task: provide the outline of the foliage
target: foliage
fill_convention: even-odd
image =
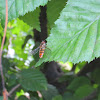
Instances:
[[[98,100],[100,100],[100,93],[98,96]]]
[[[100,69],[98,67],[97,70],[96,68],[92,74],[92,79],[98,84],[100,84],[99,75],[100,77]]]
[[[34,28],[36,28],[39,32],[41,30],[40,27],[39,17],[40,9],[39,8],[35,9],[33,12],[29,12],[24,15],[25,16],[20,16],[19,18],[29,25],[33,27]]]
[[[44,96],[45,100],[52,100],[52,98],[58,94],[58,92],[56,88],[56,87],[53,86],[48,84],[48,86],[47,90],[41,91],[42,95]]]
[[[85,77],[76,77],[78,78],[74,78],[74,79],[71,83],[67,88],[69,90],[74,91],[78,88],[84,85],[90,85],[91,84],[89,79]],[[81,83],[81,84],[80,85],[80,83]]]
[[[73,94],[69,92],[65,92],[63,95],[63,100],[66,100],[64,99],[69,100],[73,99]],[[75,97],[74,100],[76,100]]]
[[[80,100],[87,96],[91,93],[93,92],[93,87],[92,87],[89,85],[85,85],[83,86],[78,88],[75,93],[74,96],[78,98]]]
[[[100,68],[95,69],[96,65],[94,64],[95,71],[94,69],[86,72],[85,76],[78,76],[78,72],[84,69],[84,65],[96,58],[100,58],[100,45],[99,47],[100,41],[100,0],[69,0],[67,3],[67,0],[12,0],[8,0],[8,20],[9,20],[6,38],[3,50],[2,62],[5,81],[8,93],[15,85],[19,84],[21,85],[12,95],[9,99],[12,100],[17,96],[19,100],[28,100],[24,93],[27,92],[30,94],[30,100],[81,100],[88,96],[97,89],[97,92],[94,100],[100,100],[100,80],[99,78]],[[33,38],[34,36],[33,28],[41,32],[40,13],[41,11],[40,6],[45,6],[46,4],[47,10],[47,21],[48,19],[47,28],[49,37],[47,39],[47,47],[43,56],[43,58],[39,59],[38,54],[34,56],[30,56],[30,51],[32,51],[34,47],[39,46],[40,43],[35,43]],[[42,63],[49,61],[57,61],[57,62],[61,61],[64,63],[70,60],[72,67],[76,64],[75,70],[68,70],[69,64],[67,63],[65,67],[61,66],[64,71],[56,80],[52,80],[51,84],[47,82],[45,72],[41,72],[45,64],[41,65]],[[3,29],[5,21],[5,0],[0,0],[0,44],[3,37]],[[1,95],[2,95],[2,91],[0,91],[0,96],[0,100],[4,99]],[[43,97],[39,97],[38,90]],[[1,83],[1,77],[0,80],[0,90],[2,86]],[[50,75],[53,75],[53,71],[51,71]],[[20,92],[22,89],[23,93]],[[27,39],[28,35],[30,37]],[[61,89],[62,86],[64,89]],[[60,88],[59,83],[61,86]],[[54,81],[57,80],[57,82]],[[57,86],[54,85],[57,84]],[[62,94],[61,91],[62,90]]]
[[[62,100],[62,96],[60,95],[58,95],[56,96],[51,100]]]
[[[48,25],[50,28],[52,28],[54,24],[54,22],[56,21],[57,18],[59,17],[61,10],[64,8],[65,5],[66,5],[67,0],[63,0],[63,3],[62,0],[58,0],[57,2],[56,0],[51,0],[51,2],[48,2],[47,7],[48,9],[47,10]],[[60,5],[60,6],[59,5]],[[59,7],[58,7],[59,6]]]
[[[0,96],[0,100],[3,100],[3,96]]]
[[[28,12],[30,11],[34,11],[36,8],[37,7],[41,6],[39,5],[44,6],[46,3],[47,5],[48,0],[40,0],[42,1],[38,0],[30,0],[32,1],[26,0],[22,1],[18,0],[12,1],[14,0],[10,0],[9,2],[8,0],[8,18],[10,22],[11,20],[16,18],[20,16],[21,14],[23,16],[24,15]],[[0,1],[0,9],[1,7],[0,13],[0,17],[2,25],[4,25],[5,17],[5,1],[1,0]]]
[[[3,96],[0,96],[0,100],[3,100]],[[9,98],[8,100],[10,100]]]
[[[47,47],[52,51],[49,55],[48,53],[48,57],[44,56],[44,58],[39,60],[39,61],[36,66],[39,66],[42,62],[53,61],[62,61],[64,62],[69,61],[74,63],[78,63],[83,61],[87,61],[89,62],[93,60],[96,56],[96,58],[100,56],[100,45],[99,47],[100,41],[100,20],[100,12],[99,8],[100,6],[98,5],[100,2],[99,0],[94,1],[88,0],[89,1],[85,0],[83,1],[77,0],[69,0],[65,7],[60,14],[60,16],[55,23],[55,26],[51,29],[51,33],[49,37],[47,39]],[[52,56],[49,56],[50,55]]]
[[[17,99],[19,100],[29,100],[29,99],[24,96],[22,96]],[[32,97],[30,100],[38,100],[36,98]]]
[[[25,70],[26,69],[22,70],[19,74],[19,82],[22,86],[28,90],[34,91],[46,89],[47,84],[46,80],[44,76],[39,70],[33,69],[27,69]]]

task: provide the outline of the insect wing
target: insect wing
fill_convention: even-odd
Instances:
[[[30,54],[31,54],[35,55],[39,50],[40,47],[37,47],[37,48],[30,52]]]

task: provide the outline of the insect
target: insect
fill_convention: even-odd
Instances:
[[[36,48],[36,49],[31,52],[32,54],[36,54],[38,51],[39,49],[39,57],[42,58],[43,57],[46,46],[46,42],[44,41],[43,40],[40,44],[40,46]]]

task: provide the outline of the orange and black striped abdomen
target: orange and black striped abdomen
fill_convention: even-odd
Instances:
[[[43,40],[40,45],[39,56],[41,58],[42,58],[46,47],[46,44]]]
[[[44,53],[45,48],[40,48],[39,53],[39,57],[42,58]]]

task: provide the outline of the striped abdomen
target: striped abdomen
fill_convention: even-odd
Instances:
[[[40,45],[39,56],[41,58],[42,58],[46,47],[46,44],[43,40]]]
[[[42,48],[39,50],[39,57],[42,58],[43,57],[44,51],[46,49]]]

